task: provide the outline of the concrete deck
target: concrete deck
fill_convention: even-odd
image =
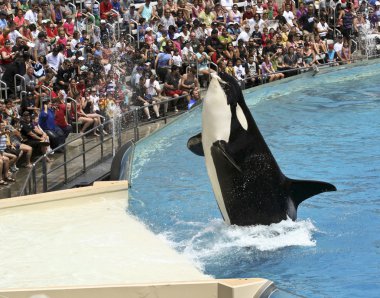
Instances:
[[[0,248],[0,293],[13,288],[30,288],[63,287],[147,283],[171,282],[189,280],[206,280],[210,278],[199,271],[186,259],[149,231],[126,211],[128,183],[124,181],[116,182],[100,182],[91,187],[87,187],[16,198],[0,201],[0,235],[3,244]]]

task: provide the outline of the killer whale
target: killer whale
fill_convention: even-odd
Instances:
[[[225,73],[220,73],[218,77],[214,75],[211,81],[203,103],[202,118],[202,132],[189,139],[187,146],[193,153],[205,157],[206,168],[211,182],[215,197],[225,223],[244,226],[261,224],[266,225],[279,222],[288,218],[296,221],[298,205],[306,199],[323,192],[336,191],[335,186],[327,182],[290,179],[283,174],[258,128],[245,102],[243,94],[239,85],[233,77]]]

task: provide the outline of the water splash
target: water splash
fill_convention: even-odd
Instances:
[[[181,240],[176,239],[175,232],[167,231],[159,234],[159,237],[165,241],[171,246],[196,263],[198,267],[202,268],[209,259],[229,255],[234,251],[249,249],[263,252],[279,250],[286,247],[295,246],[316,246],[316,241],[312,238],[317,229],[310,220],[293,221],[289,219],[278,223],[267,226],[262,225],[252,226],[244,226],[227,225],[220,219],[213,219],[205,226],[205,224],[190,222],[188,228],[192,228],[194,233],[192,237]],[[186,224],[181,221],[181,225]]]

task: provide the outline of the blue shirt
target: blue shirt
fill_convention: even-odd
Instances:
[[[39,116],[39,123],[40,127],[44,130],[54,130],[56,126],[55,123],[55,114],[53,110],[52,109],[48,109],[46,113],[43,109],[41,112]]]

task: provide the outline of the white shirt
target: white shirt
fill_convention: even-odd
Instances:
[[[241,65],[239,66],[234,66],[234,68],[235,74],[238,80],[240,81],[244,79],[246,73],[245,72],[245,68]]]
[[[99,104],[98,106],[99,102],[99,96],[95,95],[90,95],[89,99],[90,97],[90,99],[93,103],[93,110],[96,111],[100,111]]]
[[[227,9],[227,10],[231,10],[232,7],[234,3],[233,4],[233,0],[221,0],[220,3],[222,6],[223,7]]]
[[[293,11],[284,11],[283,14],[283,16],[286,20],[289,25],[293,26],[293,24],[292,20],[295,18],[293,13],[291,12]]]
[[[15,30],[11,32],[10,31],[9,36],[8,34],[10,40],[15,44],[16,44],[16,41],[17,37],[22,37],[22,35],[18,32],[20,31]]]
[[[177,56],[174,55],[172,56],[173,64],[179,67],[183,66],[182,65],[182,60],[181,56],[177,55]]]
[[[342,49],[343,47],[343,43],[340,43],[338,42],[334,44],[334,48],[335,52],[341,54]]]
[[[150,80],[146,80],[145,85],[146,89],[146,93],[152,96],[156,96],[157,94],[157,89],[160,93],[161,89],[159,83],[157,80],[154,80],[153,84]]]
[[[329,28],[327,23],[323,24],[320,21],[317,25],[317,29],[319,33],[320,37],[324,37],[328,34],[327,33],[328,28]]]
[[[80,43],[80,40],[79,39],[75,39],[73,38],[70,43],[71,51],[76,51],[77,49],[75,48],[78,43]]]
[[[63,62],[65,58],[63,54],[62,53],[58,53],[58,55],[54,56],[52,52],[48,54],[47,53],[46,58],[47,64],[57,72],[60,66]]]
[[[32,11],[34,10],[30,9],[25,13],[24,18],[25,20],[29,21],[30,24],[36,24],[37,22],[37,14]]]
[[[237,38],[237,42],[239,40],[243,40],[244,42],[248,42],[250,37],[250,34],[248,33],[243,29],[243,30],[239,35]]]
[[[188,57],[189,53],[194,54],[194,52],[192,46],[189,47],[185,46],[182,50],[182,56],[185,57],[190,58]]]

